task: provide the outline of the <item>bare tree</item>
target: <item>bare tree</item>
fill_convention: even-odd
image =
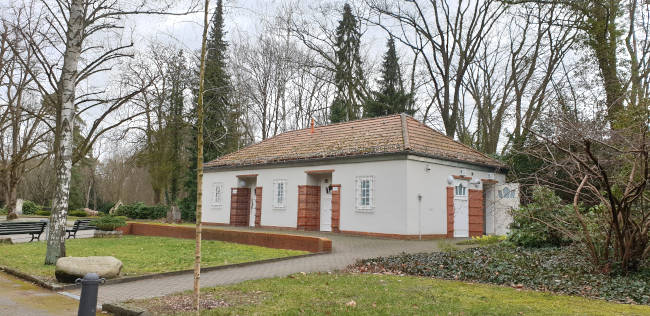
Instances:
[[[433,89],[432,93],[433,101],[422,110],[423,121],[427,122],[433,115],[431,106],[435,106],[441,117],[446,134],[451,137],[455,136],[464,96],[462,87],[468,73],[469,66],[476,61],[487,36],[506,8],[497,0],[475,1],[429,1],[425,3],[416,1],[405,3],[387,0],[370,0],[366,2],[375,15],[373,18],[375,23],[419,55]],[[400,25],[396,28],[389,26],[393,21]]]
[[[30,76],[30,72],[38,72],[35,62],[34,52],[25,46],[25,42],[20,33],[13,29],[9,21],[2,20],[0,27],[0,93],[0,155],[0,186],[3,192],[6,206],[9,211],[7,218],[12,219],[17,217],[15,210],[18,188],[26,171],[39,166],[49,154],[50,150],[45,143],[51,135],[47,125],[52,122],[48,107],[43,106],[38,97],[38,93],[34,91],[34,78]],[[19,17],[32,14],[30,7],[19,7],[12,10]],[[26,65],[20,62],[27,61]],[[29,70],[25,67],[34,67]]]
[[[505,127],[504,123],[511,118],[514,123],[510,128],[508,141],[503,147],[501,153],[512,148],[520,150],[528,136],[529,131],[546,108],[553,102],[554,82],[563,81],[558,71],[567,53],[576,41],[576,32],[572,27],[550,22],[550,16],[560,17],[560,9],[553,7],[520,6],[509,9],[500,23],[503,27],[503,32],[493,32],[484,46],[479,49],[476,61],[469,66],[463,89],[471,98],[473,106],[461,106],[462,115],[459,116],[459,139],[486,153],[496,154]],[[471,108],[473,116],[465,113]],[[470,121],[475,118],[475,122]]]
[[[560,231],[573,240],[584,245],[584,251],[596,268],[603,272],[611,271],[613,265],[619,265],[623,271],[635,271],[650,255],[650,209],[648,205],[650,198],[647,188],[649,177],[649,155],[650,143],[647,126],[632,125],[626,128],[608,129],[608,119],[603,115],[590,118],[582,115],[576,119],[574,115],[560,111],[552,113],[552,119],[544,121],[548,131],[539,131],[533,132],[540,145],[528,148],[527,153],[544,162],[543,166],[535,174],[538,183],[549,186],[573,197],[573,212],[568,219],[565,214],[555,214],[555,220],[546,224]],[[562,224],[570,221],[575,222],[580,229],[576,231]],[[590,208],[589,213],[581,209]],[[631,112],[626,115],[636,115]]]
[[[198,100],[196,109],[197,113],[197,179],[196,214],[195,245],[194,282],[193,288],[196,313],[198,316],[200,313],[200,284],[201,262],[202,220],[202,200],[203,160],[203,132],[204,110],[203,106],[204,102],[204,82],[206,67],[207,41],[208,35],[209,0],[205,0],[204,7],[203,32],[200,58]]]

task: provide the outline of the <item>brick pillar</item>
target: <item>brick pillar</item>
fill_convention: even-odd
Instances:
[[[454,230],[454,187],[447,187],[446,189],[447,211],[447,238],[453,238]]]
[[[469,217],[469,237],[480,236],[484,234],[484,214],[483,191],[479,190],[469,189],[468,197]]]
[[[249,188],[231,188],[231,202],[230,221],[230,225],[237,226],[248,226],[249,222],[250,210],[250,197],[251,193]]]
[[[262,187],[256,187],[255,190],[255,203],[256,207],[255,212],[255,224],[256,228],[261,226],[261,221],[262,201]]]
[[[297,229],[303,230],[320,231],[320,186],[300,185],[298,187],[298,212]]]
[[[340,204],[341,184],[333,184],[332,187],[332,229],[333,232],[340,232]]]

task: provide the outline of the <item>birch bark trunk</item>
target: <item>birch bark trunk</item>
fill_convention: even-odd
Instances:
[[[59,92],[61,97],[56,115],[55,152],[56,187],[48,229],[45,264],[55,264],[57,259],[66,255],[65,244],[65,231],[69,199],[69,193],[72,163],[73,127],[75,112],[74,104],[76,83],[78,72],[78,63],[81,52],[85,20],[83,4],[83,0],[71,0],[69,7],[69,18],[66,33],[66,48],[64,54],[64,60],[59,83]]]

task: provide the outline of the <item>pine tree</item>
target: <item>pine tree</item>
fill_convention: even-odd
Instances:
[[[384,54],[382,66],[382,77],[378,82],[380,87],[378,91],[373,93],[375,97],[364,105],[364,117],[374,117],[400,113],[406,113],[410,115],[414,115],[413,102],[413,98],[411,93],[406,93],[404,90],[399,61],[395,47],[394,39],[390,37],[387,43],[387,52]]]
[[[330,121],[335,122],[348,121],[356,119],[360,116],[360,112],[365,96],[365,82],[362,67],[361,57],[359,52],[361,35],[356,17],[353,14],[350,5],[345,3],[343,15],[336,30],[335,57],[336,57],[335,74],[336,96],[334,101],[331,106],[330,117]]]

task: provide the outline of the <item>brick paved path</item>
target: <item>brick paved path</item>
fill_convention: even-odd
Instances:
[[[210,287],[218,285],[237,283],[248,280],[284,276],[294,273],[303,272],[324,272],[342,269],[360,259],[394,254],[437,251],[438,241],[411,241],[360,237],[327,233],[301,232],[289,232],[293,234],[303,234],[321,236],[332,239],[333,249],[332,253],[282,261],[214,271],[202,273],[201,278],[201,287]],[[192,289],[193,283],[193,274],[180,275],[118,284],[100,286],[98,304],[118,302],[129,299],[150,298]],[[79,295],[79,289],[68,292]]]
[[[60,316],[72,316],[77,314],[78,305],[78,301],[41,288],[28,282],[20,280],[5,273],[0,272],[0,315],[5,316]]]

